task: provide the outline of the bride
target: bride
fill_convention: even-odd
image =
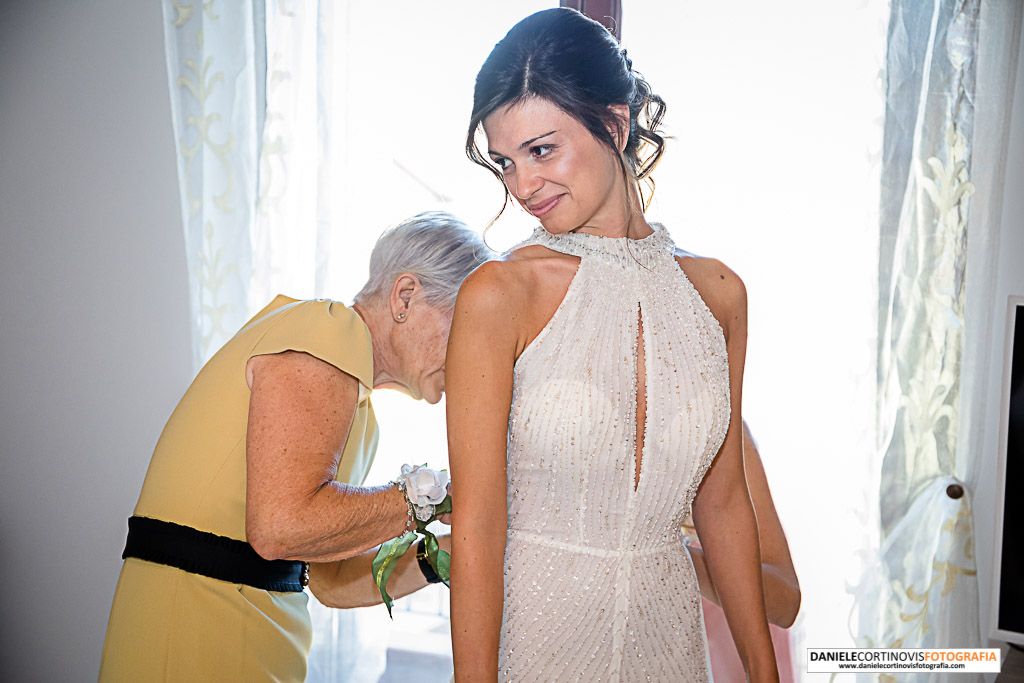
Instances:
[[[658,127],[666,109],[607,30],[572,9],[542,10],[520,22],[496,45],[477,76],[467,153],[503,181],[508,194],[541,222],[530,238],[499,260],[482,265],[465,283],[457,300],[447,360],[448,426],[453,489],[460,490],[452,512],[451,617],[456,681],[710,681],[697,575],[689,555],[681,552],[680,525],[691,512],[706,563],[746,672],[752,681],[779,680],[765,609],[757,526],[744,478],[740,403],[746,340],[746,292],[740,279],[718,260],[696,257],[675,247],[665,227],[645,220],[639,182],[648,176],[664,149]],[[488,145],[486,158],[475,143],[481,125]]]

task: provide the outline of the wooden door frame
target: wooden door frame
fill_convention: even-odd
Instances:
[[[560,6],[575,9],[605,26],[614,35],[617,40],[621,41],[622,11],[622,0],[560,0]]]

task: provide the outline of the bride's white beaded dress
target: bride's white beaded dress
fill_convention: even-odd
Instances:
[[[580,258],[578,269],[553,317],[515,362],[508,448],[508,534],[504,565],[504,601],[499,662],[500,681],[649,681],[694,682],[711,680],[697,577],[679,532],[701,481],[724,440],[730,417],[728,357],[722,329],[675,259],[675,247],[665,228],[654,224],[654,233],[640,240],[573,233],[553,236],[540,226],[520,247],[536,244]],[[646,415],[637,416],[638,392],[646,396]],[[642,449],[637,472],[637,442],[642,434]]]

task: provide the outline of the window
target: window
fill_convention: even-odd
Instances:
[[[636,66],[668,104],[669,149],[654,176],[658,186],[649,219],[663,221],[680,248],[721,259],[744,278],[749,295],[749,334],[743,411],[757,439],[805,595],[801,614],[794,628],[794,653],[809,634],[817,644],[850,642],[844,616],[852,604],[843,582],[856,578],[855,549],[874,543],[858,515],[870,507],[878,468],[873,461],[874,344],[877,267],[877,196],[882,107],[881,78],[888,7],[884,0],[796,1],[789,3],[666,3],[652,0],[622,2],[622,40]],[[380,230],[424,209],[445,209],[482,229],[501,206],[503,190],[492,176],[468,162],[463,151],[475,75],[494,43],[521,17],[557,3],[454,0],[443,5],[419,2],[341,3],[319,28],[329,36],[330,60],[324,83],[332,104],[326,121],[330,195],[325,253],[330,254],[321,295],[338,298],[354,294],[365,280],[368,254]],[[415,680],[448,680],[450,661],[447,589],[433,586],[397,603],[393,623],[382,607],[360,610],[354,636],[366,648],[388,643],[387,681],[415,670]],[[404,462],[447,466],[443,404],[428,407],[391,391],[373,394],[383,438],[367,484],[390,481]],[[493,247],[502,251],[529,233],[534,221],[512,205],[487,235]],[[318,631],[318,646],[344,638],[337,621]],[[310,680],[337,680],[328,669],[316,673],[312,659]],[[354,674],[344,680],[375,680]]]
[[[787,535],[803,593],[801,612],[793,629],[793,653],[813,643],[853,644],[846,621],[853,603],[844,583],[859,578],[858,548],[878,547],[865,516],[877,500],[879,463],[874,460],[875,365],[874,354],[877,296],[879,179],[887,2],[883,0],[797,1],[786,3],[666,3],[653,0],[628,0],[623,7],[623,42],[636,66],[667,103],[668,152],[654,174],[657,186],[649,219],[665,222],[678,246],[694,253],[718,258],[743,277],[748,293],[748,341],[742,412],[758,442],[774,500]]]

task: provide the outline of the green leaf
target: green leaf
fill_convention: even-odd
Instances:
[[[435,507],[435,518],[441,514],[450,513],[452,510],[452,497],[448,494],[443,501]]]
[[[450,554],[442,549],[439,549],[438,558],[435,570],[439,577],[443,580],[444,584],[450,588]]]
[[[373,579],[380,591],[384,602],[392,619],[392,610],[393,600],[388,594],[386,590],[387,583],[399,559],[417,539],[417,535],[410,531],[399,537],[386,542],[382,544],[372,564]]]
[[[436,536],[428,530],[425,534],[425,548],[428,561],[445,584],[450,587],[450,554],[440,548]]]

